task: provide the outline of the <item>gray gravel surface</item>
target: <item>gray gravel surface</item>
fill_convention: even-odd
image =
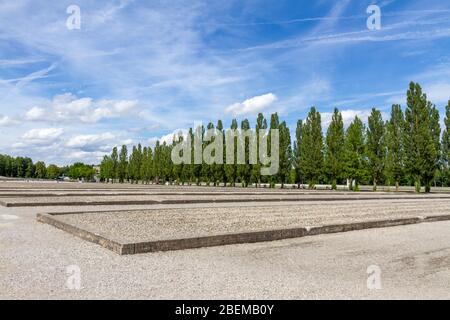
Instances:
[[[144,190],[73,190],[69,191],[51,190],[32,190],[24,191],[20,190],[14,191],[0,191],[0,198],[17,197],[68,197],[81,196],[85,197],[100,196],[119,196],[162,195],[176,196],[185,195],[256,195],[268,195],[272,196],[285,195],[350,195],[354,196],[359,194],[368,195],[367,193],[342,192],[336,193],[324,192],[318,191],[314,192],[300,191],[284,191],[278,190],[275,192],[267,192],[263,190],[258,191],[233,189],[227,190],[215,189],[200,191],[196,189],[171,190],[157,189],[148,191]],[[394,195],[390,193],[372,193],[372,195],[380,195],[384,194],[389,195]],[[400,193],[396,195],[401,195],[404,193]]]
[[[283,192],[292,191],[298,191],[297,185],[286,185],[285,189],[280,189],[280,185],[277,185],[275,190],[263,185],[259,188],[250,187],[248,188],[243,188],[238,185],[234,188],[219,186],[216,187],[203,185],[199,186],[194,185],[190,186],[186,185],[179,186],[173,185],[157,185],[151,184],[147,185],[141,184],[127,184],[81,183],[74,182],[36,181],[31,181],[27,182],[21,181],[4,181],[0,179],[0,190],[36,190],[40,189],[69,191],[74,190],[147,190],[155,190],[159,189],[166,190],[181,190],[189,192],[193,190],[210,192],[219,191],[244,190],[247,192],[257,192],[261,190],[265,192],[276,192],[282,190]],[[433,187],[431,192],[438,193],[450,193],[450,188]],[[385,186],[378,186],[379,192],[393,192],[396,188]],[[318,190],[310,191],[315,193],[319,190],[324,191],[332,187],[329,185],[317,185]],[[402,186],[399,191],[410,192],[414,192],[414,187],[406,186]],[[360,186],[361,191],[368,192],[372,192],[372,186]],[[346,190],[345,186],[341,185],[337,188],[342,191]],[[303,189],[308,186],[303,186],[302,191],[308,192],[311,190]]]
[[[0,208],[0,299],[105,299],[110,298],[133,299],[304,299],[353,299],[450,299],[450,221],[361,231],[271,242],[126,256],[120,256],[101,247],[79,239],[52,227],[35,221],[36,208]],[[378,265],[381,271],[382,290],[368,290],[366,284],[368,275],[366,271],[370,265]],[[67,268],[72,265],[79,266],[81,273],[81,290],[70,290],[67,286],[68,275]],[[86,210],[86,207],[73,208],[53,207],[45,211]],[[120,208],[105,207],[101,209],[116,210]]]
[[[207,208],[156,209],[133,211],[97,212],[77,214],[59,215],[58,219],[75,226],[102,234],[108,238],[124,243],[187,238],[233,233],[250,232],[312,226],[372,221],[377,220],[395,219],[431,215],[437,215],[450,214],[450,199],[434,201],[408,201],[402,200],[392,201],[388,200],[378,201],[351,201],[333,202],[326,204],[316,202],[300,205],[271,206],[269,202],[264,206],[260,204],[252,207],[222,207],[218,206]]]
[[[331,193],[316,194],[312,193],[306,194],[284,194],[262,195],[258,194],[248,195],[219,194],[215,195],[193,194],[178,195],[174,194],[170,195],[118,195],[112,198],[109,196],[88,196],[56,197],[52,196],[44,197],[4,197],[0,198],[0,204],[5,205],[15,205],[17,206],[29,204],[38,205],[43,205],[47,204],[52,205],[57,204],[66,205],[97,204],[125,204],[158,202],[183,201],[203,201],[207,202],[236,201],[275,201],[279,200],[287,201],[324,200],[334,200],[352,199],[356,200],[369,199],[424,199],[437,198],[435,199],[445,198],[450,199],[450,195],[436,194],[429,195],[401,194],[376,194],[368,193],[348,194],[344,195]]]
[[[191,212],[193,207],[209,214],[211,204],[154,205],[100,206],[69,206],[10,208],[0,207],[0,299],[249,299],[409,299],[450,299],[450,222],[439,222],[326,235],[278,241],[126,256],[120,256],[100,246],[80,239],[46,224],[36,222],[36,214],[44,212],[67,212],[139,210],[144,221],[156,212],[175,208],[177,212]],[[310,208],[300,212],[309,225],[326,218],[319,206],[332,213],[328,220],[350,218],[357,212],[373,217],[378,214],[396,215],[405,213],[411,215],[448,213],[446,200],[429,199],[424,195],[422,200],[364,201],[367,207],[354,207],[357,203],[331,202],[321,203],[306,201],[296,206]],[[99,192],[220,192],[241,191],[242,189],[222,188],[64,183],[48,182],[44,183],[8,182],[0,181],[0,192]],[[248,201],[244,203],[228,203],[214,204],[214,210],[224,217],[227,231],[243,223],[253,226],[260,223],[276,225],[284,221],[286,204],[282,202],[263,203],[261,212],[279,212],[274,216],[268,216],[268,220],[256,219],[253,209],[262,203]],[[367,268],[372,265],[380,266],[382,290],[367,290]],[[70,276],[67,267],[77,266],[81,272],[81,290],[70,290],[66,284]],[[250,212],[238,221],[228,220],[227,212]],[[267,189],[255,189],[254,193],[280,191]],[[218,225],[207,221],[200,224],[207,227]],[[172,230],[179,232],[180,228],[172,225]],[[296,216],[290,216],[289,221],[295,222]],[[377,196],[383,193],[369,193]]]

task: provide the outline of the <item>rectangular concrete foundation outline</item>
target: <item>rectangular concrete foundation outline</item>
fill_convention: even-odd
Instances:
[[[345,232],[367,229],[389,227],[422,223],[423,222],[433,222],[450,220],[450,215],[428,216],[415,217],[395,219],[379,220],[318,226],[271,230],[266,230],[215,235],[175,239],[160,240],[145,242],[126,243],[116,239],[112,239],[87,228],[81,228],[62,221],[57,217],[65,214],[59,213],[52,214],[48,213],[37,214],[37,221],[48,224],[65,231],[80,238],[100,245],[121,255],[137,254],[162,251],[179,250],[237,244],[263,242],[325,234]]]

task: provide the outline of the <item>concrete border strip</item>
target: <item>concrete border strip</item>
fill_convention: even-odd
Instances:
[[[116,201],[106,200],[80,201],[58,202],[36,202],[32,203],[22,202],[7,202],[0,200],[0,205],[7,207],[37,207],[60,206],[79,206],[88,205],[92,206],[109,205],[142,205],[165,204],[189,204],[212,203],[231,203],[254,202],[295,202],[318,201],[356,201],[379,200],[421,200],[425,198],[420,196],[398,197],[372,196],[368,197],[342,197],[338,198],[334,197],[323,198],[319,197],[299,198],[285,198],[281,197],[263,198],[237,198],[219,199],[215,198],[207,199],[181,199],[153,200],[120,200]],[[450,200],[450,196],[438,196],[427,199]]]

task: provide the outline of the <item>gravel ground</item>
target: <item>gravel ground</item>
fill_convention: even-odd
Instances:
[[[257,188],[251,187],[243,189],[238,185],[234,188],[219,186],[216,187],[203,185],[199,186],[194,185],[190,186],[186,185],[181,186],[171,185],[157,185],[151,184],[147,185],[139,184],[121,184],[87,183],[67,182],[45,181],[5,181],[0,179],[0,190],[35,190],[39,189],[72,191],[70,190],[147,190],[161,189],[166,190],[181,190],[189,192],[193,190],[202,192],[208,189],[208,192],[238,190],[244,190],[247,192],[257,192],[261,190],[265,192],[276,192],[281,191],[285,192],[292,191],[298,191],[297,185],[288,185],[282,190],[278,184],[277,189],[272,189],[261,185],[261,188]],[[450,193],[450,188],[433,187],[431,192],[440,193]],[[396,188],[385,186],[378,186],[379,192],[392,192]],[[414,192],[414,187],[406,187],[402,186],[399,190],[406,192]],[[372,186],[360,186],[361,191],[368,192],[372,192]],[[317,185],[317,189],[324,191],[332,186],[326,185]],[[345,186],[341,185],[337,188],[345,192]],[[303,188],[302,191],[310,191]],[[302,186],[305,188],[308,186]]]
[[[182,201],[208,201],[206,202],[223,201],[292,201],[321,200],[321,201],[337,199],[338,200],[350,199],[354,200],[371,199],[408,199],[437,198],[446,198],[450,199],[450,195],[434,194],[428,196],[411,194],[363,193],[354,194],[350,193],[345,195],[330,192],[319,194],[312,193],[304,194],[284,194],[262,195],[257,194],[247,195],[218,194],[210,195],[201,194],[201,195],[192,194],[178,195],[175,194],[158,196],[154,195],[133,195],[126,196],[118,195],[113,198],[106,196],[90,196],[56,197],[22,197],[0,198],[0,203],[19,206],[29,204],[39,205],[52,204],[70,205],[93,204],[130,204],[142,202],[159,202]]]
[[[435,201],[359,201],[355,203],[351,201],[333,202],[326,205],[319,202],[297,205],[271,206],[269,202],[266,206],[259,205],[251,207],[230,207],[167,209],[160,209],[132,211],[100,212],[64,215],[58,216],[58,219],[70,224],[99,233],[110,239],[114,239],[124,243],[186,238],[233,233],[248,232],[334,224],[414,217],[426,215],[438,215],[449,214],[450,199]]]
[[[330,195],[330,192],[323,192],[319,191],[313,192],[297,191],[287,191],[267,192],[262,190],[257,192],[253,191],[237,191],[240,189],[220,190],[221,189],[215,190],[215,189],[200,191],[198,189],[192,190],[168,190],[160,189],[151,191],[141,190],[122,190],[118,191],[114,190],[75,190],[69,191],[47,190],[11,191],[0,191],[0,198],[17,197],[66,197],[81,196],[85,197],[100,196],[124,196],[157,195],[177,195],[175,196],[186,195],[265,195],[276,196],[281,195]],[[331,194],[350,195],[354,196],[358,194],[369,195],[366,193],[340,192]],[[376,195],[385,194],[389,194],[387,193],[376,193]]]
[[[109,190],[113,189],[115,190],[120,189],[124,190],[135,189],[165,189],[163,190],[172,189],[188,189],[190,190],[195,189],[206,190],[204,189],[218,190],[222,189],[224,190],[243,189],[238,186],[235,188],[219,186],[208,186],[204,185],[200,186],[194,185],[190,186],[186,185],[177,185],[135,184],[122,184],[88,183],[66,182],[49,182],[31,181],[27,182],[21,181],[0,181],[0,189],[56,189],[83,190],[89,189],[91,190],[102,189]],[[282,189],[273,189],[261,187],[262,188],[246,188],[245,190],[256,190],[276,191]],[[291,187],[283,189],[283,191],[290,190],[296,190]]]
[[[100,246],[80,239],[53,227],[36,221],[36,214],[42,212],[69,212],[137,210],[123,216],[125,222],[133,214],[142,215],[145,222],[167,211],[178,212],[177,219],[182,219],[180,212],[186,212],[188,219],[195,207],[208,217],[198,217],[192,221],[191,229],[172,225],[172,230],[191,234],[201,225],[207,228],[218,228],[209,218],[218,211],[227,231],[243,225],[275,225],[286,224],[286,215],[294,225],[301,215],[308,224],[315,224],[322,219],[352,219],[356,211],[370,219],[377,215],[416,215],[448,214],[448,200],[429,199],[432,195],[423,196],[422,200],[375,200],[316,203],[308,201],[288,206],[285,202],[260,203],[256,202],[214,204],[214,209],[210,208],[211,204],[182,204],[75,206],[0,208],[0,299],[313,299],[450,299],[450,244],[449,221],[324,235],[287,240],[125,256],[121,256]],[[228,188],[90,184],[45,182],[47,183],[6,182],[0,181],[0,192],[38,192],[142,192],[209,192],[243,190]],[[372,265],[380,266],[382,290],[367,290],[367,268]],[[68,287],[69,269],[74,267],[80,270],[81,288],[73,290]],[[229,218],[233,212],[248,212],[238,221]],[[281,192],[277,190],[249,188],[244,191],[267,192]],[[254,214],[255,207],[264,207],[259,215]],[[296,215],[285,208],[300,208]],[[89,219],[95,220],[102,215],[89,214]],[[319,196],[319,192],[302,190],[308,194]],[[132,224],[137,236],[139,226]],[[383,193],[367,193],[367,195],[379,195]],[[329,192],[337,197],[341,193]],[[327,217],[324,212],[334,213]],[[282,190],[286,192],[299,190]]]
[[[352,232],[270,242],[126,256],[121,256],[47,225],[35,222],[36,208],[0,208],[0,299],[237,299],[450,299],[450,232],[450,221]],[[367,290],[367,268],[372,265],[380,266],[382,290]],[[79,267],[82,287],[78,290],[69,289],[67,282],[69,278],[68,267]],[[87,210],[87,207],[51,207],[45,211]],[[117,210],[117,207],[103,207],[104,210]]]

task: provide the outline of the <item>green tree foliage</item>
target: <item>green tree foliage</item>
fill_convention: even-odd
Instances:
[[[294,182],[298,184],[298,188],[303,181],[303,174],[304,174],[302,165],[301,164],[301,156],[303,152],[302,150],[303,142],[302,144],[303,134],[303,119],[302,121],[301,119],[297,121],[296,130],[296,139],[294,142],[293,158],[294,174]]]
[[[385,126],[382,117],[381,112],[373,107],[371,114],[368,119],[367,138],[367,146],[366,144],[368,164],[371,177],[373,184],[373,190],[376,191],[378,182],[381,180],[384,169],[386,152],[385,143]]]
[[[415,181],[416,192],[420,192],[420,188],[424,183],[426,192],[430,192],[431,186],[431,181],[435,174],[438,164],[439,152],[436,141],[437,134],[436,121],[438,117],[435,107],[431,105],[419,84],[411,82],[410,87],[407,93],[407,107],[405,113],[405,137],[404,141],[405,145],[405,166],[408,172]]]
[[[78,180],[82,180],[89,181],[93,180],[95,173],[95,169],[94,171],[93,166],[87,165],[83,163],[79,162],[76,163],[68,167],[68,175],[71,179]]]
[[[186,165],[182,163],[180,164],[174,164],[173,167],[173,175],[175,180],[178,185],[183,184],[184,184],[185,180],[185,177],[183,173],[185,172],[184,166],[185,167]],[[173,142],[173,146],[177,143],[183,143],[184,139],[182,133],[181,135],[181,131],[177,136],[174,137]]]
[[[203,144],[198,143],[197,149],[199,149],[200,150],[195,151],[195,145],[194,141],[203,141],[203,139],[205,132],[204,126],[199,126],[193,131],[192,153],[193,171],[192,170],[193,179],[197,185],[201,185],[203,164],[196,161],[198,163],[195,163],[196,153],[203,153]]]
[[[50,179],[54,180],[58,178],[60,175],[60,168],[57,168],[59,167],[53,164],[50,164],[47,168],[47,178]]]
[[[334,109],[331,122],[327,130],[325,149],[325,171],[328,177],[332,183],[332,189],[335,190],[337,189],[337,180],[341,178],[343,169],[344,143],[344,125],[342,116],[338,109]]]
[[[132,150],[132,152],[129,159],[129,165],[128,169],[129,176],[131,183],[138,183],[141,179],[141,175],[142,153],[142,148],[141,144],[138,144],[138,146],[134,146]]]
[[[444,126],[445,124],[444,131],[442,136],[441,151],[442,149],[441,157],[442,165],[443,177],[448,183],[450,179],[450,101],[449,101],[446,107],[446,115],[444,121]]]
[[[36,178],[41,179],[45,179],[47,176],[47,171],[45,163],[41,161],[38,161],[35,165],[35,174]]]
[[[233,187],[235,186],[237,177],[237,141],[238,143],[237,138],[238,137],[234,136],[232,138],[234,141],[234,160],[232,164],[225,163],[225,169],[227,180]],[[231,126],[231,130],[237,130],[238,128],[238,124],[236,119],[233,119],[232,122]],[[230,143],[227,140],[226,143]]]
[[[0,176],[12,177],[17,178],[35,178],[36,175],[35,170],[35,166],[31,158],[25,157],[13,157],[6,155],[0,155]]]
[[[259,153],[260,136],[259,134],[260,130],[267,130],[267,122],[262,113],[259,113],[256,122],[255,130],[256,138],[256,147],[258,158],[258,160],[260,156]],[[255,183],[255,187],[260,187],[261,182],[262,178],[261,173],[261,166],[260,161],[256,161],[258,162],[252,166],[252,175],[251,180]]]
[[[169,182],[171,185],[174,179],[173,176],[173,164],[171,160],[171,156],[172,144],[167,144],[165,141],[163,144],[163,153],[164,173],[164,182]]]
[[[205,163],[205,159],[203,159],[202,170],[202,174],[203,180],[207,182],[205,183],[209,186],[211,182],[215,184],[215,180],[214,175],[215,177],[213,165]],[[204,141],[203,144],[202,150],[203,150],[209,145],[214,142],[215,136],[214,138],[214,134],[209,141]],[[207,126],[207,130],[214,130],[214,124],[210,122]],[[215,152],[213,149],[211,156],[211,157],[215,157]]]
[[[245,135],[241,135],[240,140],[241,138],[241,143],[243,147],[245,164],[237,164],[237,173],[242,186],[247,187],[251,179],[252,167],[250,163],[250,152],[249,154],[250,141],[251,137],[246,137]],[[241,132],[244,132],[250,129],[250,124],[247,118],[241,122]]]
[[[118,162],[119,164],[118,156],[118,152],[117,147],[114,147],[112,151],[111,158],[112,165],[111,172],[111,179],[112,183],[114,183],[118,177]]]
[[[284,188],[284,184],[290,180],[290,176],[292,167],[292,152],[290,131],[285,121],[283,121],[279,126],[279,136],[280,140],[279,147],[279,171],[278,176],[281,183],[281,188]]]
[[[100,165],[100,180],[104,182],[161,183],[195,183],[234,185],[238,181],[245,187],[254,183],[256,187],[268,182],[272,186],[293,182],[298,184],[307,182],[312,189],[317,183],[330,181],[333,188],[346,177],[351,190],[359,190],[359,184],[373,182],[375,188],[381,182],[395,183],[397,189],[403,183],[415,183],[417,192],[423,185],[428,193],[434,184],[450,185],[450,100],[447,107],[442,137],[438,110],[427,98],[418,84],[412,82],[407,93],[407,105],[404,114],[400,105],[392,105],[390,119],[384,123],[380,111],[373,109],[366,127],[357,116],[345,131],[341,113],[335,108],[325,138],[322,134],[321,116],[314,106],[304,121],[298,119],[292,151],[291,137],[287,123],[280,121],[277,113],[271,114],[269,127],[263,114],[258,114],[255,126],[257,134],[261,128],[266,133],[271,129],[279,129],[279,168],[274,176],[261,176],[262,163],[249,158],[252,153],[260,161],[259,134],[251,144],[247,134],[241,156],[246,162],[237,164],[239,134],[223,141],[223,164],[211,162],[201,164],[187,163],[173,165],[171,153],[175,145],[187,139],[191,146],[191,161],[197,157],[194,152],[195,140],[201,140],[196,153],[213,152],[214,157],[218,148],[211,148],[219,133],[227,133],[222,122],[218,121],[212,139],[205,142],[205,127],[191,128],[187,135],[177,134],[170,143],[157,141],[155,146],[133,146],[130,155],[125,144],[119,149],[113,148],[111,154],[104,157]],[[23,178],[42,178],[56,179],[62,175],[75,179],[92,180],[96,174],[95,167],[78,162],[68,167],[47,166],[41,160],[34,164],[31,158],[0,155],[0,176]],[[244,119],[239,127],[242,132],[250,128],[251,121]],[[231,153],[232,163],[227,163],[227,150],[232,144]],[[268,135],[267,147],[270,157],[272,136]],[[238,121],[233,119],[231,129],[238,130]],[[214,128],[214,124],[208,123],[208,129]]]
[[[436,181],[440,179],[440,170],[439,172],[442,157],[441,142],[441,134],[440,117],[439,112],[435,106],[429,102],[429,107],[431,114],[430,116],[431,120],[430,128],[432,135],[435,149],[437,154],[434,160],[434,164],[433,168],[430,168],[429,174],[425,178],[426,184],[425,188],[427,193],[431,191],[431,185],[433,181],[436,185]]]
[[[275,113],[271,115],[271,117],[269,126],[269,130],[279,130],[280,125],[279,118],[277,113]],[[270,187],[274,188],[279,176],[278,174],[269,177]],[[270,155],[272,155],[271,144],[272,135],[269,132],[268,141],[268,151]]]
[[[404,174],[404,158],[405,154],[404,147],[404,133],[405,123],[403,111],[400,105],[394,104],[391,110],[391,116],[386,126],[386,144],[387,148],[386,169],[386,173],[389,182],[394,182],[396,187],[396,191],[398,191],[401,180]]]
[[[193,161],[194,163],[194,148],[193,146],[194,132],[192,128],[190,128],[188,134],[188,139],[190,140],[191,144],[191,163],[185,164],[184,169],[184,175],[188,181],[189,185],[193,185],[191,184],[195,181],[194,174],[195,167]]]
[[[362,121],[356,116],[347,129],[345,136],[344,149],[344,174],[348,179],[350,190],[359,191],[359,185],[366,175],[365,167],[365,127]]]
[[[128,154],[127,145],[122,145],[119,157],[118,170],[118,175],[119,183],[124,183],[127,178],[128,166]]]
[[[155,177],[155,181],[156,183],[160,183],[162,179],[163,175],[163,160],[162,147],[159,141],[157,141],[154,150],[154,155],[153,170]]]
[[[214,164],[213,167],[215,185],[223,182],[225,186],[226,184],[226,179],[225,166],[224,166],[226,159],[226,155],[225,134],[223,124],[221,120],[218,120],[218,122],[216,128],[217,134],[218,134],[222,135],[223,139],[223,156],[222,163],[220,164]]]
[[[152,181],[153,177],[154,179],[153,164],[153,151],[151,147],[148,147],[147,149],[146,156],[144,164],[143,177],[143,179],[147,185],[148,184]]]
[[[320,113],[313,106],[310,111],[303,127],[303,134],[300,147],[302,151],[300,155],[300,165],[304,173],[304,178],[308,183],[310,189],[314,189],[316,183],[318,183],[323,171],[324,156],[323,151],[323,139]]]
[[[111,181],[113,174],[113,162],[111,157],[106,155],[105,155],[100,165],[100,180],[103,182],[109,183]]]

